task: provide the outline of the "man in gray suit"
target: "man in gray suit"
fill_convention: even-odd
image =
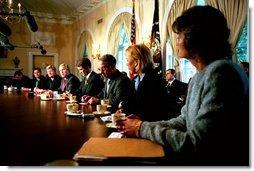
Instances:
[[[121,101],[122,108],[123,108],[125,112],[127,112],[131,111],[132,106],[130,102],[133,97],[134,93],[134,88],[131,83],[131,82],[127,76],[123,74],[117,69],[116,68],[116,61],[115,57],[109,54],[107,54],[102,56],[102,58],[100,58],[100,69],[102,74],[106,79],[105,86],[97,97],[93,97],[87,96],[83,99],[86,101],[90,104],[94,104],[98,103],[102,99],[109,99],[109,103],[112,107],[112,112],[114,112],[117,110],[120,103]]]

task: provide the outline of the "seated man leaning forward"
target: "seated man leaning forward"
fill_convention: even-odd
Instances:
[[[95,96],[99,94],[103,88],[104,87],[104,83],[100,75],[93,71],[91,67],[91,63],[89,59],[90,58],[82,58],[77,61],[77,68],[79,72],[84,78],[82,81],[80,86],[76,93],[79,101],[80,101],[83,96],[86,95],[91,96]]]
[[[109,54],[105,54],[107,55],[103,55],[100,59],[100,68],[102,75],[106,78],[106,82],[104,87],[97,97],[93,96],[94,97],[88,96],[83,96],[83,100],[88,103],[91,104],[96,104],[100,102],[100,100],[105,99],[109,99],[109,103],[112,107],[111,111],[114,112],[118,109],[119,104],[121,103],[122,107],[126,112],[130,109],[130,105],[131,97],[133,97],[134,89],[134,87],[132,88],[131,82],[127,76],[123,74],[118,70],[116,68],[116,61],[115,57]]]
[[[149,139],[164,146],[165,150],[169,156],[165,164],[175,161],[173,164],[187,165],[249,165],[249,85],[247,76],[239,66],[231,61],[231,47],[228,40],[230,33],[226,19],[222,12],[210,6],[195,6],[190,8],[174,21],[172,28],[177,35],[176,42],[176,48],[177,56],[187,59],[192,63],[197,70],[197,72],[192,78],[189,84],[189,88],[186,102],[181,111],[181,115],[176,118],[166,121],[149,122],[140,120],[139,118],[133,115],[128,116],[127,119],[118,124],[126,136]]]

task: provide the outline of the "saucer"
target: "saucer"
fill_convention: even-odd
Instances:
[[[53,98],[53,100],[62,101],[60,100],[65,100],[65,98]]]
[[[42,101],[47,101],[52,100],[52,98],[41,98]]]
[[[93,114],[96,115],[107,115],[111,113],[108,111],[103,112],[105,113],[99,113],[96,111],[94,111]]]
[[[108,123],[107,122],[106,127],[111,128],[117,128],[116,125],[115,125],[112,123]]]
[[[82,103],[78,103],[81,105],[88,105],[88,103],[80,102]]]
[[[66,103],[76,103],[78,101],[74,100],[76,101],[66,101]]]
[[[75,112],[65,111],[65,114],[69,116],[80,116],[84,115],[83,112],[79,111]]]

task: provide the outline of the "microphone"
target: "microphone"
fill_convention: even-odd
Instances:
[[[36,22],[34,17],[31,15],[29,11],[26,11],[24,15],[26,16],[26,20],[29,27],[31,31],[35,32],[38,31],[38,26]]]
[[[6,48],[10,50],[14,50],[14,46],[10,43],[8,39],[4,34],[0,32],[0,46]]]
[[[10,36],[11,34],[11,30],[7,24],[5,24],[1,19],[0,21],[0,32],[4,34],[6,36]]]

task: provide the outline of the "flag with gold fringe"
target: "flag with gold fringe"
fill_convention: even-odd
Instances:
[[[132,12],[131,27],[131,33],[130,40],[132,45],[136,44],[136,29],[135,14],[135,0],[132,0],[132,7],[133,5]]]
[[[160,40],[159,23],[159,5],[158,0],[155,0],[154,11],[153,21],[150,44],[150,48],[152,49],[153,53],[153,60],[155,64],[155,67],[159,74],[161,72],[162,68],[161,51]]]

